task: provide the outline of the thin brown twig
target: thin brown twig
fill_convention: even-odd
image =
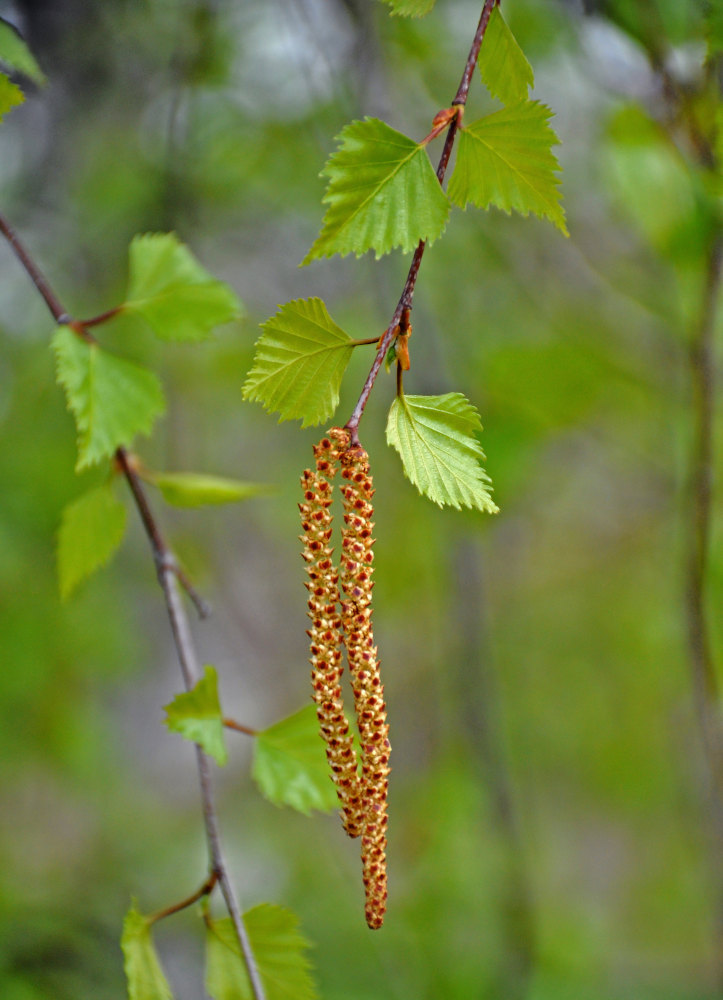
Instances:
[[[152,550],[160,584],[164,594],[172,633],[186,689],[192,689],[202,676],[189,624],[179,590],[179,584],[183,583],[174,554],[167,545],[149,504],[141,481],[131,457],[124,447],[115,451],[115,461],[127,480]],[[198,744],[196,750],[204,823],[209,854],[211,875],[219,884],[232,920],[249,976],[254,1000],[265,1000],[265,993],[235,892],[229,876],[221,841],[209,758]],[[82,337],[85,332],[81,323],[72,320],[47,282],[39,268],[7,220],[0,213],[0,231],[5,237],[58,324],[68,324]]]
[[[202,898],[209,895],[213,890],[218,880],[218,874],[213,870],[199,889],[190,896],[177,903],[171,905],[147,918],[149,925],[183,910],[194,904]]]
[[[426,246],[426,241],[420,241],[415,251],[402,293],[391,320],[381,339],[370,371],[351,416],[345,426],[351,433],[351,443],[359,444],[358,427],[370,394],[392,341],[404,309],[412,310],[413,298],[419,270]],[[475,35],[467,59],[459,86],[452,104],[463,109],[466,103],[472,78],[478,59],[480,50],[492,11],[499,0],[485,0]],[[462,114],[461,110],[451,120],[448,128],[442,153],[436,171],[439,182],[443,183]]]

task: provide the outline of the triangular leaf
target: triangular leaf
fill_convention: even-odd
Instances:
[[[513,209],[525,216],[531,212],[549,219],[567,236],[564,212],[560,204],[559,180],[554,174],[560,167],[550,147],[559,141],[547,123],[552,111],[537,101],[526,101],[501,110],[460,129],[456,166],[449,185],[449,197],[463,208],[469,202],[483,209],[493,205],[508,213]]]
[[[57,556],[60,592],[63,599],[67,598],[81,581],[107,562],[121,543],[125,529],[126,517],[126,507],[115,497],[110,483],[90,490],[64,508],[59,531]]]
[[[4,19],[0,18],[0,61],[10,69],[21,73],[39,85],[43,85],[47,80],[27,45],[15,28]]]
[[[227,762],[227,752],[224,739],[223,720],[218,693],[217,675],[214,667],[206,665],[204,674],[191,691],[177,695],[165,709],[167,716],[165,721],[168,728],[179,733],[187,739],[200,745],[204,751],[215,759],[220,766]]]
[[[311,966],[305,954],[310,946],[298,930],[298,920],[294,914],[280,907],[262,903],[246,913],[243,917],[266,996],[266,1000],[317,1000],[318,994],[310,974]],[[206,991],[213,1000],[253,1000],[251,986],[231,920],[226,918],[221,920],[209,921],[207,927],[207,952]]]
[[[499,7],[495,6],[490,16],[479,61],[480,70],[483,82],[491,94],[507,105],[528,99],[528,89],[534,85],[534,76],[532,68],[506,22]]]
[[[295,300],[284,305],[262,327],[264,332],[257,342],[253,366],[243,387],[244,398],[261,402],[269,412],[279,412],[280,420],[302,419],[302,427],[318,424],[329,419],[338,405],[340,384],[353,349],[351,339],[331,318],[320,298]]]
[[[434,7],[436,0],[384,0],[392,9],[391,13],[395,15],[413,17],[422,17],[429,13]]]
[[[327,761],[314,706],[310,705],[256,735],[252,775],[264,796],[275,805],[288,805],[307,815],[314,809],[328,812],[338,808],[338,800]]]
[[[112,455],[119,445],[129,445],[137,433],[149,433],[154,421],[164,411],[164,400],[160,383],[153,373],[101,349],[97,343],[84,340],[66,327],[61,327],[54,335],[52,343],[56,355],[58,380],[65,390],[68,407],[74,415],[78,433],[78,459],[75,470],[80,470]]]
[[[180,242],[174,233],[137,235],[131,242],[129,250],[129,284],[125,302],[121,309],[141,316],[159,337],[166,340],[197,341],[204,339],[214,327],[240,317],[241,305],[237,297],[228,285],[214,278],[198,263],[187,246]]]
[[[269,487],[263,484],[247,482],[195,473],[150,473],[145,477],[159,488],[166,503],[180,507],[197,507],[205,505],[215,505],[236,502],[268,492]]]
[[[399,246],[406,252],[415,248],[420,240],[434,241],[443,232],[449,212],[449,205],[424,147],[377,119],[369,118],[348,124],[339,135],[340,147],[330,158],[321,172],[330,179],[323,200],[328,206],[321,232],[302,263],[337,253],[343,256],[352,253],[358,256],[372,249],[378,257]]]
[[[0,119],[9,111],[14,107],[22,104],[24,100],[24,96],[20,88],[10,81],[8,77],[0,73]]]
[[[124,921],[121,946],[124,956],[124,966],[128,989],[128,1000],[172,1000],[172,993],[164,974],[151,939],[150,926],[147,919],[137,911],[134,905],[127,913]]]
[[[418,490],[440,506],[450,505],[458,509],[464,506],[492,513],[499,511],[490,496],[490,480],[480,464],[485,456],[474,434],[482,428],[479,415],[470,402],[460,393],[449,393],[441,396],[421,396],[403,395],[396,398],[390,410],[386,433],[388,443],[400,453],[405,473]]]

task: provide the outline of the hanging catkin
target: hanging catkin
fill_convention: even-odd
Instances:
[[[342,819],[346,832],[352,837],[360,836],[363,827],[361,793],[356,751],[344,709],[341,690],[342,662],[342,627],[339,609],[338,573],[334,567],[330,542],[332,531],[332,516],[329,509],[332,502],[332,480],[336,472],[337,444],[326,437],[314,448],[316,470],[304,470],[301,480],[305,500],[299,505],[303,531],[301,538],[304,544],[303,557],[306,562],[309,616],[312,625],[309,630],[312,689],[319,722],[342,811]]]
[[[364,821],[361,846],[366,903],[365,912],[368,925],[372,928],[381,927],[385,911],[387,894],[386,855],[387,800],[390,747],[384,695],[372,626],[373,512],[371,501],[374,492],[367,453],[359,446],[344,450],[340,457],[342,470],[345,526],[343,530],[340,580],[343,593],[342,618],[361,746],[362,798]]]

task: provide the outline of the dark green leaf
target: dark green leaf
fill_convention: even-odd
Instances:
[[[462,128],[460,132],[456,166],[449,185],[449,196],[457,204],[463,207],[470,203],[482,208],[493,205],[508,213],[513,209],[526,217],[530,212],[549,219],[567,236],[565,216],[560,203],[559,182],[556,173],[560,167],[550,148],[558,140],[547,122],[552,113],[548,108],[536,101],[526,101],[501,110]]]
[[[129,249],[129,283],[126,300],[121,309],[140,315],[158,336],[166,340],[195,341],[204,339],[214,327],[237,318],[241,315],[241,303],[228,285],[214,278],[198,263],[190,251],[174,234],[150,234],[134,237]]]
[[[308,815],[311,810],[331,811],[338,807],[338,800],[327,761],[314,706],[310,705],[256,735],[252,774],[263,795],[274,804],[290,806]]]
[[[128,989],[128,1000],[172,1000],[172,993],[165,977],[151,939],[150,926],[147,919],[133,906],[126,915],[124,922],[121,945],[124,956],[124,966]]]
[[[254,908],[244,915],[244,921],[266,995],[266,1000],[317,1000],[318,994],[310,974],[311,967],[306,955],[309,945],[298,930],[298,920],[294,914],[277,906],[263,904]],[[228,918],[209,922],[207,929],[207,953],[206,990],[213,1000],[253,1000],[251,986],[231,920]]]
[[[112,455],[119,445],[129,445],[137,433],[149,433],[155,420],[165,409],[161,386],[154,374],[128,361],[102,350],[97,343],[90,343],[77,336],[67,327],[61,327],[55,334],[52,341],[57,363],[57,379],[65,390],[68,407],[74,415],[78,433],[78,457],[76,469],[80,470]]]
[[[378,257],[400,246],[406,253],[415,248],[420,240],[434,241],[443,232],[449,212],[449,205],[424,147],[377,119],[369,118],[348,124],[339,135],[340,147],[330,158],[321,173],[330,179],[323,200],[328,206],[321,232],[303,262],[339,253],[360,255],[372,249]]]
[[[121,543],[125,531],[126,509],[122,503],[116,500],[111,483],[92,489],[65,507],[60,526],[57,551],[59,582],[61,597],[65,600],[80,582],[107,562]]]
[[[12,25],[0,17],[0,61],[10,69],[21,73],[39,85],[43,85],[46,81],[45,76],[36,61],[26,43]]]
[[[217,675],[214,667],[206,665],[202,678],[191,691],[177,695],[165,709],[167,716],[165,721],[168,728],[179,733],[187,739],[200,745],[206,753],[213,757],[220,766],[227,762],[227,752],[224,739],[223,722],[218,693]]]
[[[205,505],[215,505],[236,502],[268,492],[269,487],[261,484],[194,473],[167,473],[151,473],[146,476],[161,492],[166,502],[179,507],[197,507]]]
[[[280,420],[302,419],[302,428],[328,420],[338,405],[341,380],[352,353],[353,346],[347,334],[334,323],[320,298],[296,300],[283,305],[262,327],[264,333],[257,342],[253,366],[243,387],[244,398],[262,403],[268,411],[280,413]]]
[[[399,396],[392,404],[387,425],[387,442],[400,453],[405,473],[418,490],[440,506],[450,505],[458,509],[464,506],[492,513],[498,510],[490,495],[490,480],[480,464],[485,455],[474,434],[482,428],[479,415],[470,402],[460,393],[449,393],[441,396]]]
[[[505,105],[527,100],[529,88],[534,85],[534,74],[531,66],[506,23],[499,7],[494,7],[491,14],[480,55],[479,66],[483,82],[492,95],[499,98]]]

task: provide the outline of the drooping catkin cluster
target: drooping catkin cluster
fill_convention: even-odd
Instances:
[[[340,801],[344,828],[352,838],[360,835],[367,924],[373,929],[382,926],[387,896],[386,861],[387,798],[390,748],[384,698],[372,628],[373,509],[371,501],[374,492],[367,453],[359,446],[351,446],[349,431],[333,427],[314,449],[316,468],[303,473],[304,502],[300,506],[308,581],[313,697]],[[341,468],[345,527],[342,533],[341,573],[334,565],[330,543],[332,532],[332,482],[339,464]],[[361,772],[344,710],[341,690],[342,644],[346,646],[361,746]]]

